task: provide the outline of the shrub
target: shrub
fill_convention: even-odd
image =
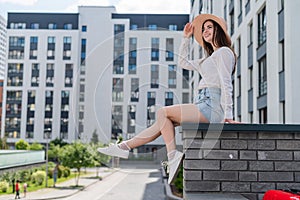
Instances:
[[[0,191],[5,192],[3,193],[7,192],[7,191],[9,187],[9,185],[7,181],[4,181],[0,182]]]
[[[183,168],[181,165],[180,171],[179,171],[177,176],[174,182],[175,186],[178,190],[179,192],[183,192]]]
[[[35,183],[37,185],[42,185],[46,177],[46,172],[42,171],[38,171],[32,174],[32,176],[31,181],[32,179],[32,183]]]
[[[64,170],[66,168],[64,166],[60,165],[59,164],[58,169],[57,178],[61,178]]]
[[[49,168],[48,171],[48,176],[49,178],[53,178],[53,174],[54,168]]]
[[[24,170],[20,171],[17,173],[19,177],[19,181],[22,182],[26,182],[30,180],[30,171],[28,170]]]
[[[70,176],[70,174],[71,172],[69,167],[65,167],[65,169],[63,171],[63,177],[65,177],[65,178]]]

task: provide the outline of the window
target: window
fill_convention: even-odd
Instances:
[[[45,93],[45,103],[44,120],[44,130],[46,130],[48,129],[52,130],[53,114],[53,91],[50,90],[46,90]],[[46,133],[48,134],[44,134],[44,139],[48,139],[52,137],[52,133]]]
[[[159,88],[159,66],[157,65],[151,65],[151,75],[150,79],[151,79],[150,87],[153,88]]]
[[[235,29],[234,24],[235,24],[234,19],[234,9],[230,14],[230,35],[232,36],[234,33],[234,27]]]
[[[253,69],[252,68],[248,68],[248,74],[249,80],[248,78],[249,82],[248,85],[249,87],[248,88],[249,90],[253,89]]]
[[[22,86],[23,80],[23,64],[19,63],[8,63],[7,78],[7,86]]]
[[[159,61],[159,38],[152,38],[151,41],[151,61]]]
[[[27,114],[26,131],[26,138],[33,138],[34,132],[34,125],[35,107],[35,100],[36,92],[34,90],[30,90],[28,91],[27,106]]]
[[[183,104],[188,103],[189,103],[189,93],[182,93],[182,102]]]
[[[286,111],[285,105],[285,101],[281,101],[283,102],[280,102],[280,107],[279,112],[280,114],[279,119],[281,123],[285,124],[286,120],[285,117],[286,119],[285,115]]]
[[[37,23],[33,23],[30,25],[31,29],[39,29],[39,24]]]
[[[49,23],[48,25],[48,29],[57,29],[57,24],[55,23]]]
[[[84,66],[85,66],[86,56],[86,39],[81,39],[81,65]]]
[[[112,99],[113,102],[122,102],[123,100],[123,95],[124,97],[123,90],[123,78],[113,78]]]
[[[61,91],[61,104],[60,121],[60,138],[63,139],[68,139],[68,134],[69,116],[69,106],[70,92],[68,90],[65,90]]]
[[[249,25],[248,30],[248,45],[252,44],[253,42],[253,26],[252,21]]]
[[[136,119],[136,105],[129,105],[128,108],[128,114],[127,133],[135,133]]]
[[[174,42],[173,38],[167,38],[166,41],[166,61],[174,61]]]
[[[21,121],[22,101],[22,91],[18,90],[11,91],[7,90],[6,95],[6,101],[5,110],[6,114],[5,123],[5,136],[8,138],[20,138]]]
[[[148,92],[147,95],[147,127],[151,126],[155,121],[156,114],[154,113],[156,112],[155,109],[156,105],[155,107],[156,101],[156,93],[154,92]]]
[[[149,30],[157,30],[157,25],[155,24],[150,24],[148,27]]]
[[[268,123],[267,122],[267,108],[265,107],[266,108],[259,109],[259,123],[264,124]]]
[[[13,29],[26,29],[26,23],[10,23],[10,28]]]
[[[63,60],[70,60],[71,58],[71,44],[72,38],[70,37],[64,37],[63,40]]]
[[[175,25],[171,24],[170,26],[169,24],[169,30],[172,31],[177,31],[177,25]]]
[[[68,23],[69,24],[64,24],[64,29],[67,30],[71,30],[72,28],[72,24]]]
[[[176,88],[176,65],[169,65],[168,68],[168,87],[171,88]]]
[[[128,68],[129,74],[136,74],[137,55],[137,38],[129,38],[129,51],[130,49],[129,56],[129,64]]]
[[[267,27],[266,29],[267,24],[266,17],[266,10],[264,7],[263,9],[258,15],[258,46],[262,45],[266,40],[267,34],[266,35]]]
[[[182,88],[188,89],[189,87],[189,71],[185,69],[182,69],[182,77],[183,75],[182,80]]]
[[[47,53],[47,59],[50,60],[54,60],[55,58],[55,37],[51,36],[49,37],[48,38]]]
[[[227,20],[227,0],[224,0],[224,9],[223,7],[224,11],[224,17],[223,17],[226,22]]]
[[[132,78],[131,81],[131,102],[138,102],[139,98],[139,78]]]
[[[133,24],[130,26],[130,30],[137,30],[138,29],[138,25],[137,24]]]
[[[173,105],[173,92],[166,92],[165,95],[165,106]]]
[[[284,39],[283,41],[279,43],[279,72],[281,72],[285,70],[285,52],[284,50],[285,46]]]
[[[46,78],[46,87],[53,87],[54,85],[54,64],[50,63],[52,64],[48,63],[47,65]]]
[[[267,70],[266,61],[266,57],[264,57],[260,60],[259,61],[259,96],[261,96],[267,94]]]
[[[38,37],[30,37],[30,52],[29,59],[35,59],[35,60],[37,59],[38,41]]]
[[[125,25],[123,24],[115,24],[114,27],[114,51],[113,70],[113,74],[124,74],[124,33]]]
[[[11,36],[13,37],[9,37],[9,46],[8,59],[24,59],[24,54],[25,38],[23,37],[19,37]]]
[[[87,27],[88,26],[84,25],[82,27],[82,32],[87,32]]]
[[[38,87],[39,85],[39,64],[32,64],[31,77],[31,86],[34,87]]]
[[[122,134],[123,130],[123,107],[118,105],[116,105],[112,107],[112,125],[111,123],[112,131],[112,139],[117,139],[118,135],[121,134]]]
[[[65,87],[72,87],[73,85],[73,64],[66,64],[65,67]]]

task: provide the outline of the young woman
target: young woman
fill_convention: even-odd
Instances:
[[[199,93],[195,99],[194,104],[182,104],[163,107],[157,110],[157,121],[150,127],[146,129],[131,139],[118,144],[113,144],[107,147],[98,149],[99,152],[109,155],[124,158],[128,158],[129,152],[132,149],[150,142],[154,140],[162,134],[168,154],[169,174],[168,184],[170,184],[175,178],[184,154],[176,149],[174,131],[174,127],[179,125],[183,122],[208,123],[234,123],[232,111],[232,89],[233,91],[231,76],[235,68],[236,59],[235,54],[231,48],[231,41],[226,28],[226,23],[220,18],[214,15],[208,14],[201,14],[196,17],[192,23],[187,23],[184,28],[182,43],[179,50],[179,66],[189,70],[195,70],[199,72],[202,78],[198,86]],[[198,60],[188,60],[188,52],[189,38],[194,35],[195,39],[206,51],[208,57]]]

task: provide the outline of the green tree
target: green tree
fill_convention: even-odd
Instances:
[[[19,141],[15,143],[15,146],[17,150],[28,150],[30,145],[29,144],[29,143],[22,139],[19,140]]]
[[[29,150],[43,150],[43,145],[42,145],[39,143],[35,142],[29,146]]]
[[[62,139],[57,138],[53,140],[49,143],[51,144],[52,143],[57,146],[58,144],[61,148],[62,147],[68,144],[67,142],[63,141],[63,139]]]
[[[96,128],[93,132],[91,140],[91,143],[96,144],[99,142],[97,131]]]
[[[50,146],[48,152],[48,159],[51,161],[55,162],[59,162],[59,155],[60,155],[62,151],[60,147],[60,145],[55,145],[54,143],[50,143]]]
[[[92,159],[92,160],[89,167],[96,167],[96,177],[99,177],[99,167],[108,163],[111,158],[112,157],[102,154],[100,154],[97,150],[97,148],[101,147],[105,147],[104,146],[103,144],[90,144],[88,147],[88,151],[90,152]]]
[[[62,151],[60,155],[59,156],[59,161],[60,159],[62,165],[72,168],[74,168],[77,170],[77,174],[75,178],[76,184],[77,187],[78,185],[80,176],[81,168],[89,166],[91,161],[91,156],[87,148],[87,145],[85,145],[82,143],[77,141],[69,145],[62,147]]]

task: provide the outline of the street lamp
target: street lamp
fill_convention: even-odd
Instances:
[[[46,135],[44,135],[46,138],[46,178],[45,186],[47,189],[48,185],[48,145],[49,133],[51,133],[51,128],[47,128],[44,130],[44,134]]]

